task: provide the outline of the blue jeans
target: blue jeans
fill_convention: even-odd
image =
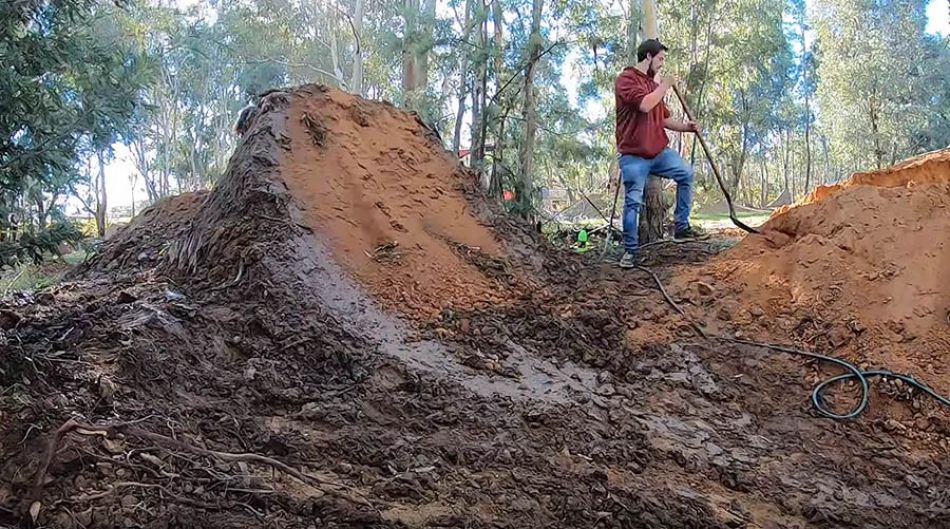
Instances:
[[[639,215],[647,179],[650,174],[674,180],[677,184],[676,201],[674,214],[675,230],[681,230],[689,227],[689,222],[694,174],[693,168],[685,162],[678,153],[666,147],[662,152],[652,159],[648,159],[632,155],[621,155],[619,163],[625,190],[623,221],[624,245],[627,251],[635,251],[638,247],[638,227]]]

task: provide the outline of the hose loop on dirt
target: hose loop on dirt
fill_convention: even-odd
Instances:
[[[935,399],[940,404],[950,407],[950,399],[940,394],[923,382],[916,380],[913,376],[892,372],[888,370],[873,370],[863,371],[856,365],[842,358],[780,345],[752,341],[709,334],[686,314],[671,297],[657,275],[647,267],[637,265],[636,268],[650,275],[666,301],[674,310],[688,321],[697,334],[706,339],[715,339],[726,343],[739,344],[802,356],[837,365],[849,371],[823,381],[813,388],[811,398],[812,404],[818,413],[825,417],[837,420],[847,420],[857,418],[865,412],[869,404],[870,392],[869,378],[880,377],[898,379]],[[826,407],[823,395],[824,391],[832,385],[856,379],[860,386],[860,400],[848,413],[837,413]]]
[[[943,405],[950,407],[950,399],[941,395],[924,383],[911,376],[893,372],[888,370],[873,370],[863,371],[851,362],[840,358],[822,354],[778,345],[761,343],[752,341],[719,337],[722,341],[758,347],[807,357],[841,366],[849,372],[831,378],[823,381],[813,388],[811,399],[813,406],[823,416],[838,420],[844,420],[856,418],[862,414],[868,406],[870,390],[869,379],[877,377],[898,379],[930,396]],[[835,384],[850,380],[857,380],[860,385],[860,400],[848,413],[840,414],[829,409],[825,404],[823,394],[826,389]]]

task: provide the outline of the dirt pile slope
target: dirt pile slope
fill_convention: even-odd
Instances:
[[[462,257],[468,248],[494,257],[501,254],[493,233],[479,222],[464,194],[462,186],[471,185],[472,177],[463,173],[456,161],[417,119],[388,105],[369,102],[348,94],[334,91],[318,93],[309,98],[296,98],[291,104],[288,134],[294,146],[281,163],[281,177],[303,208],[308,223],[327,238],[337,260],[356,275],[389,308],[431,317],[450,305],[468,306],[476,301],[489,301],[498,284]]]
[[[718,320],[714,325],[735,328],[758,325],[758,336],[787,336],[826,350],[840,350],[859,362],[913,374],[927,380],[944,393],[950,392],[950,369],[947,362],[950,343],[950,151],[941,151],[915,158],[884,171],[856,174],[841,185],[819,189],[802,203],[772,217],[764,227],[762,236],[751,236],[702,271],[737,292],[737,298],[715,303],[729,321]]]

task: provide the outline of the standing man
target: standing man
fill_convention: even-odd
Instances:
[[[672,118],[663,101],[667,91],[678,82],[674,77],[661,77],[658,73],[664,64],[667,47],[654,38],[641,43],[637,50],[637,65],[624,69],[617,79],[615,85],[616,119],[616,141],[620,158],[619,165],[625,189],[623,228],[625,252],[619,263],[621,268],[633,268],[637,263],[639,213],[643,200],[645,184],[650,174],[674,180],[677,184],[676,203],[674,215],[675,226],[674,239],[696,238],[703,235],[702,231],[689,225],[694,171],[678,154],[667,146],[669,142],[665,129],[681,132],[698,132],[698,125],[693,122],[682,122]]]

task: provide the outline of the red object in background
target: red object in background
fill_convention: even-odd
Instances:
[[[506,201],[511,201],[515,200],[515,195],[514,191],[509,190],[505,190],[503,193],[503,199]]]

